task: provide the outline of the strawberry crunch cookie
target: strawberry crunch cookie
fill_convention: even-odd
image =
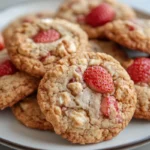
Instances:
[[[12,107],[13,114],[15,115],[15,116],[21,123],[30,128],[33,128],[43,130],[52,130],[53,128],[51,124],[45,120],[45,118],[41,111],[37,102],[36,96],[35,95],[31,95],[33,96],[30,96],[26,98],[22,101],[21,101]]]
[[[24,73],[18,71],[9,59],[8,55],[6,50],[4,50],[0,52],[0,110],[2,110],[6,108],[6,107],[10,107],[12,106],[19,101],[29,95],[37,89],[39,81],[36,79]]]
[[[13,21],[4,29],[3,34],[5,41],[6,45],[10,39],[11,41],[11,38],[13,35],[15,29],[19,27],[22,23],[26,23],[35,22],[36,20],[42,18],[40,19],[45,18],[50,18],[54,16],[54,14],[49,12],[45,13],[47,12],[43,13],[45,12],[38,12],[40,13],[30,14],[26,14],[26,15],[16,19]]]
[[[55,19],[57,20],[49,19],[42,19],[34,23],[23,24],[19,29],[18,27],[18,29],[12,40],[9,44],[8,49],[11,59],[18,69],[22,70],[34,76],[40,77],[44,75],[47,69],[48,71],[50,67],[55,62],[59,60],[65,56],[78,52],[86,50],[86,48],[88,44],[88,39],[86,34],[80,27],[76,25],[63,20]]]
[[[127,70],[131,78],[134,82],[135,83],[135,87],[137,95],[137,103],[136,110],[134,116],[136,118],[150,120],[150,58],[138,58],[134,60],[133,61],[133,62],[129,64]]]
[[[94,40],[90,40],[91,49],[95,52],[99,52],[108,54],[112,56],[114,58],[120,62],[123,67],[126,67],[126,61],[130,62],[130,60],[127,56],[125,52],[115,43],[110,41],[104,41]]]
[[[106,32],[106,36],[113,41],[117,42],[118,43],[123,46],[130,48],[130,49],[142,51],[148,53],[150,53],[150,20],[142,19],[136,19],[132,20],[124,20],[126,21],[118,20],[113,22],[106,25],[105,32]]]
[[[89,36],[89,38],[101,38],[105,37],[104,34],[104,28],[107,23],[115,20],[122,19],[120,20],[135,18],[135,14],[133,10],[128,6],[124,4],[120,3],[115,0],[65,0],[63,4],[60,7],[56,15],[58,17],[63,18],[72,22],[80,24],[82,28],[86,31]]]
[[[89,53],[76,54],[66,58],[59,61],[58,65],[56,65],[49,71],[45,75],[40,84],[38,91],[38,100],[40,107],[42,111],[45,115],[47,120],[53,125],[55,132],[65,138],[74,143],[84,144],[93,143],[97,143],[103,141],[112,139],[114,137],[127,126],[133,115],[135,110],[136,102],[136,95],[133,83],[125,70],[121,66],[117,61],[110,56],[102,53],[89,52]]]

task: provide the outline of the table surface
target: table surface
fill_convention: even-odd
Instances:
[[[145,12],[150,13],[150,8],[149,10],[150,6],[150,0],[118,0],[124,2],[131,5],[132,6],[140,10],[144,10]],[[0,0],[0,9],[7,8],[5,7],[11,6],[12,3],[14,5],[15,2],[17,5],[18,1],[20,3],[22,1],[22,2],[25,1],[29,1],[29,0],[11,0],[13,1],[7,0]],[[145,145],[139,148],[133,149],[136,150],[150,150],[150,144],[146,144],[148,145]],[[0,145],[0,150],[13,150],[4,146]],[[31,0],[33,1],[35,0]]]

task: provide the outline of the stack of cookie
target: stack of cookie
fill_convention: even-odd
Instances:
[[[30,128],[53,131],[73,143],[86,144],[93,143],[97,143],[102,141],[109,140],[118,135],[129,123],[133,116],[139,118],[149,119],[150,114],[149,109],[149,97],[150,59],[146,58],[130,59],[118,44],[125,46],[132,49],[137,49],[148,53],[150,48],[149,35],[149,20],[136,19],[136,14],[130,7],[113,0],[65,0],[56,13],[57,14],[47,13],[42,13],[29,15],[19,18],[9,25],[3,32],[3,38],[0,34],[0,109],[2,110],[10,106],[14,115],[21,123]]]

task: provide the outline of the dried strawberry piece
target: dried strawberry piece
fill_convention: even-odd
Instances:
[[[79,74],[81,75],[82,73],[82,71],[80,67],[77,67],[75,71]]]
[[[118,123],[122,123],[123,121],[123,119],[120,114],[118,110],[118,115],[117,113],[116,119]]]
[[[126,24],[127,27],[129,31],[134,31],[135,30],[135,26],[130,24]]]
[[[86,17],[85,20],[85,22],[93,27],[101,26],[105,24],[114,20],[116,14],[114,9],[108,4],[107,3],[103,3],[101,4],[92,10],[91,11]]]
[[[10,75],[16,73],[17,71],[16,67],[14,66],[10,60],[8,60],[4,61],[4,62],[0,64],[0,77],[6,75]]]
[[[127,72],[128,72],[132,80],[136,83],[140,82],[145,83],[149,83],[150,81],[150,59],[148,58],[139,58],[135,59],[132,65],[127,68]]]
[[[0,35],[0,51],[4,49],[5,47],[4,40],[1,34]]]
[[[85,15],[79,15],[77,18],[77,22],[81,24],[85,23],[85,19],[86,19]]]
[[[82,75],[82,71],[80,67],[78,67],[74,70],[80,75]],[[68,83],[78,82],[77,81],[75,77],[74,77],[70,79]]]
[[[135,27],[133,26],[128,26],[128,28],[130,31],[134,31],[135,29]]]
[[[50,52],[46,55],[48,56],[44,56],[39,59],[42,63],[43,62],[50,56],[51,56],[51,53]]]
[[[107,70],[100,66],[91,66],[93,67],[88,67],[84,73],[84,80],[89,87],[93,90],[97,92],[104,93],[110,93],[114,91],[114,85],[113,80],[111,76]]]
[[[76,79],[74,77],[70,79],[69,82],[70,83],[76,82]]]
[[[53,29],[50,29],[46,31],[41,31],[36,35],[33,37],[34,42],[39,43],[48,43],[53,42],[59,39],[60,37],[60,33]]]
[[[100,109],[104,116],[109,117],[111,112],[110,109],[112,106],[113,108],[117,113],[118,114],[119,108],[118,107],[118,103],[115,98],[116,97],[110,96],[108,96],[102,99],[102,100]],[[118,115],[116,116],[118,117]]]

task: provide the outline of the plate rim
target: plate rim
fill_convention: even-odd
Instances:
[[[142,146],[146,144],[150,143],[150,134],[149,136],[140,140],[138,140],[134,142],[129,143],[118,146],[109,147],[107,148],[103,148],[103,149],[104,150],[118,150],[130,148],[131,149]],[[45,150],[43,149],[39,149],[28,146],[27,146],[13,142],[0,137],[0,144],[4,146],[6,146],[10,148],[12,148],[24,150]],[[33,3],[40,2],[41,0],[35,0],[31,2],[30,0],[23,0],[25,1],[16,2],[13,4],[9,4],[5,7],[0,9],[0,14],[11,8],[17,7],[22,5],[23,4]],[[150,16],[150,14],[139,9],[133,7],[133,8],[135,11],[140,13],[148,17]],[[46,1],[48,2],[49,0],[42,0],[43,1],[41,2],[46,2]],[[102,150],[102,149],[96,149],[97,150]]]
[[[150,143],[150,136],[149,136],[146,138],[142,139],[135,142],[132,142],[128,144],[124,144],[120,146],[115,146],[111,148],[111,147],[100,149],[94,149],[97,150],[122,150],[132,148],[132,149],[138,147],[142,146],[146,144]],[[0,144],[4,146],[6,146],[10,148],[12,148],[24,150],[45,150],[43,149],[39,149],[28,146],[25,146],[11,141],[3,139],[4,138],[0,138]]]

